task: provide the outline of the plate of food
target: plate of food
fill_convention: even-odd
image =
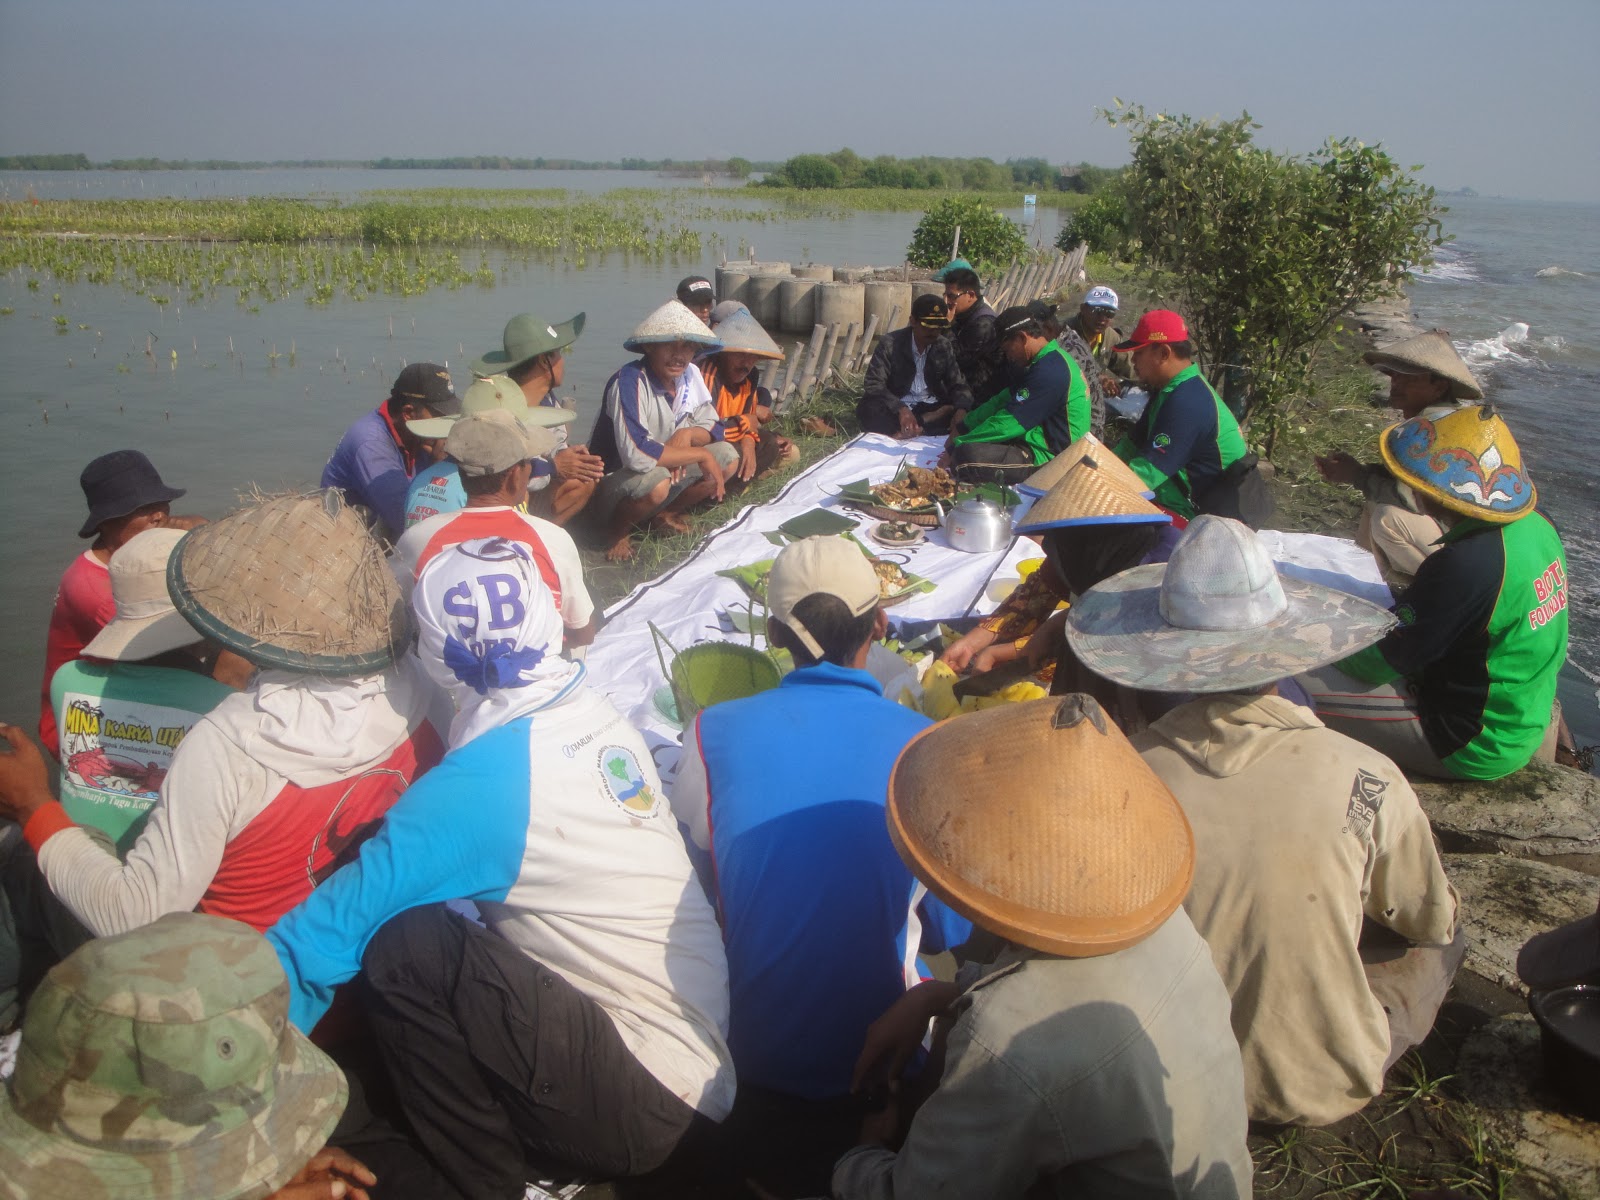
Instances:
[[[892,548],[905,548],[921,544],[926,538],[925,527],[910,521],[902,520],[886,520],[868,528],[867,533],[869,538],[880,545]]]
[[[1020,503],[1020,496],[1009,488],[996,484],[962,484],[943,468],[923,468],[903,463],[894,477],[886,483],[874,484],[865,479],[844,485],[837,494],[844,502],[884,521],[908,523],[927,528],[937,527],[942,522],[942,514],[959,501],[971,497],[981,497],[1007,508]]]

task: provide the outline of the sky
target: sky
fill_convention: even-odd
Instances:
[[[1309,152],[1331,134],[1380,143],[1436,187],[1548,200],[1600,200],[1600,81],[1592,61],[1600,36],[1600,0],[1531,0],[1519,5],[1462,0],[1351,0],[1335,5],[1292,0],[1145,0],[1097,5],[1029,0],[808,0],[780,5],[728,0],[521,0],[272,0],[0,0],[0,154],[81,152],[92,158],[358,159],[493,154],[591,159],[741,157],[762,160],[849,146],[864,155],[1043,156],[1054,162],[1123,163],[1127,137],[1095,116],[1118,97],[1161,111],[1230,117],[1247,110],[1262,124],[1257,140],[1280,151]]]

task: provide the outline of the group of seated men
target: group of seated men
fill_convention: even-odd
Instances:
[[[1463,951],[1456,900],[1402,766],[1447,777],[1496,778],[1543,752],[1566,635],[1565,561],[1504,421],[1484,407],[1410,417],[1380,438],[1393,493],[1444,529],[1395,611],[1281,575],[1248,526],[1194,509],[1212,459],[1150,433],[1223,408],[1184,358],[1176,314],[1149,313],[1125,342],[1154,408],[1114,454],[1083,432],[1047,464],[1064,468],[1031,514],[1051,594],[1021,652],[1054,662],[1054,698],[932,722],[885,698],[864,663],[888,624],[870,565],[842,538],[805,538],[779,553],[768,580],[768,638],[796,663],[776,690],[702,711],[686,730],[676,778],[664,785],[648,747],[568,652],[593,637],[594,611],[558,500],[580,475],[521,381],[488,375],[457,401],[427,367],[403,376],[377,420],[442,456],[411,482],[417,514],[390,552],[338,489],[261,501],[213,523],[171,517],[172,489],[136,450],[103,456],[83,472],[92,547],[69,571],[53,622],[84,640],[50,682],[62,782],[22,730],[1,726],[0,811],[21,829],[6,845],[5,892],[18,931],[12,996],[33,990],[0,1122],[0,1175],[26,1197],[62,1178],[133,1175],[132,1195],[522,1196],[528,1179],[687,1174],[700,1186],[798,1196],[1020,1195],[1038,1185],[1091,1194],[1235,1197],[1251,1192],[1246,1120],[1322,1125],[1362,1108],[1398,1056],[1425,1037]],[[643,361],[617,372],[592,447],[620,437],[656,465],[589,482],[633,509],[761,461],[760,413],[735,413],[743,447],[704,424],[651,437],[668,372],[702,337],[672,302],[635,332]],[[1054,339],[1022,326],[998,340],[1028,372],[994,410],[1011,419]],[[1403,346],[1376,360],[1395,379],[1435,373]],[[106,751],[132,729],[151,750],[137,766]],[[967,664],[999,636],[981,629],[946,652]],[[955,979],[935,979],[921,957],[951,951]],[[582,320],[520,332],[575,339]],[[721,365],[734,392],[749,374],[737,359]],[[109,590],[109,621],[84,615]],[[791,750],[774,771],[773,730]]]
[[[791,444],[766,427],[772,417],[771,395],[757,384],[755,371],[761,362],[782,359],[782,351],[741,304],[719,305],[713,333],[713,293],[709,280],[693,275],[679,283],[678,297],[649,314],[623,346],[639,357],[621,367],[607,382],[600,416],[586,444],[571,445],[566,428],[576,415],[556,394],[565,373],[565,353],[582,335],[585,313],[558,323],[530,313],[515,315],[504,328],[501,347],[481,355],[471,366],[476,379],[504,379],[520,396],[526,422],[549,428],[553,444],[534,459],[526,510],[564,527],[582,514],[603,534],[612,561],[632,556],[632,535],[639,527],[684,532],[683,513],[708,500],[717,501],[795,454]],[[442,439],[448,420],[467,410],[451,389],[448,372],[437,364],[419,363],[404,368],[385,402],[351,426],[326,464],[321,486],[338,488],[373,513],[378,530],[393,542],[423,517],[463,506],[458,476],[443,459]]]

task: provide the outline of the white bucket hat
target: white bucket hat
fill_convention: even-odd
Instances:
[[[203,640],[173,604],[167,589],[167,573],[171,554],[186,532],[176,528],[153,528],[137,534],[114,553],[108,566],[117,615],[84,647],[84,656],[113,661],[140,661]]]
[[[717,350],[723,348],[720,338],[685,305],[674,299],[656,309],[645,318],[624,343],[624,349],[633,353],[640,353],[645,345],[659,343],[686,342]]]
[[[1369,601],[1329,588],[1280,575],[1254,533],[1241,522],[1206,514],[1191,522],[1167,563],[1135,567],[1102,582],[1083,594],[1068,613],[1068,640],[1083,664],[1109,680],[1137,689],[1164,692],[1215,693],[1256,688],[1342,658],[1379,640],[1396,622],[1390,613]]]

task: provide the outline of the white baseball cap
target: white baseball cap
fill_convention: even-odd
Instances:
[[[799,540],[784,548],[777,557],[769,573],[766,592],[770,616],[785,624],[814,657],[825,657],[822,647],[794,614],[794,608],[809,596],[820,594],[832,596],[843,602],[852,616],[859,617],[873,610],[879,602],[880,592],[877,576],[869,560],[857,544],[838,536],[818,536]]]
[[[1109,287],[1100,285],[1090,289],[1085,297],[1084,302],[1088,307],[1107,308],[1114,310],[1119,309],[1119,299],[1117,293]]]

